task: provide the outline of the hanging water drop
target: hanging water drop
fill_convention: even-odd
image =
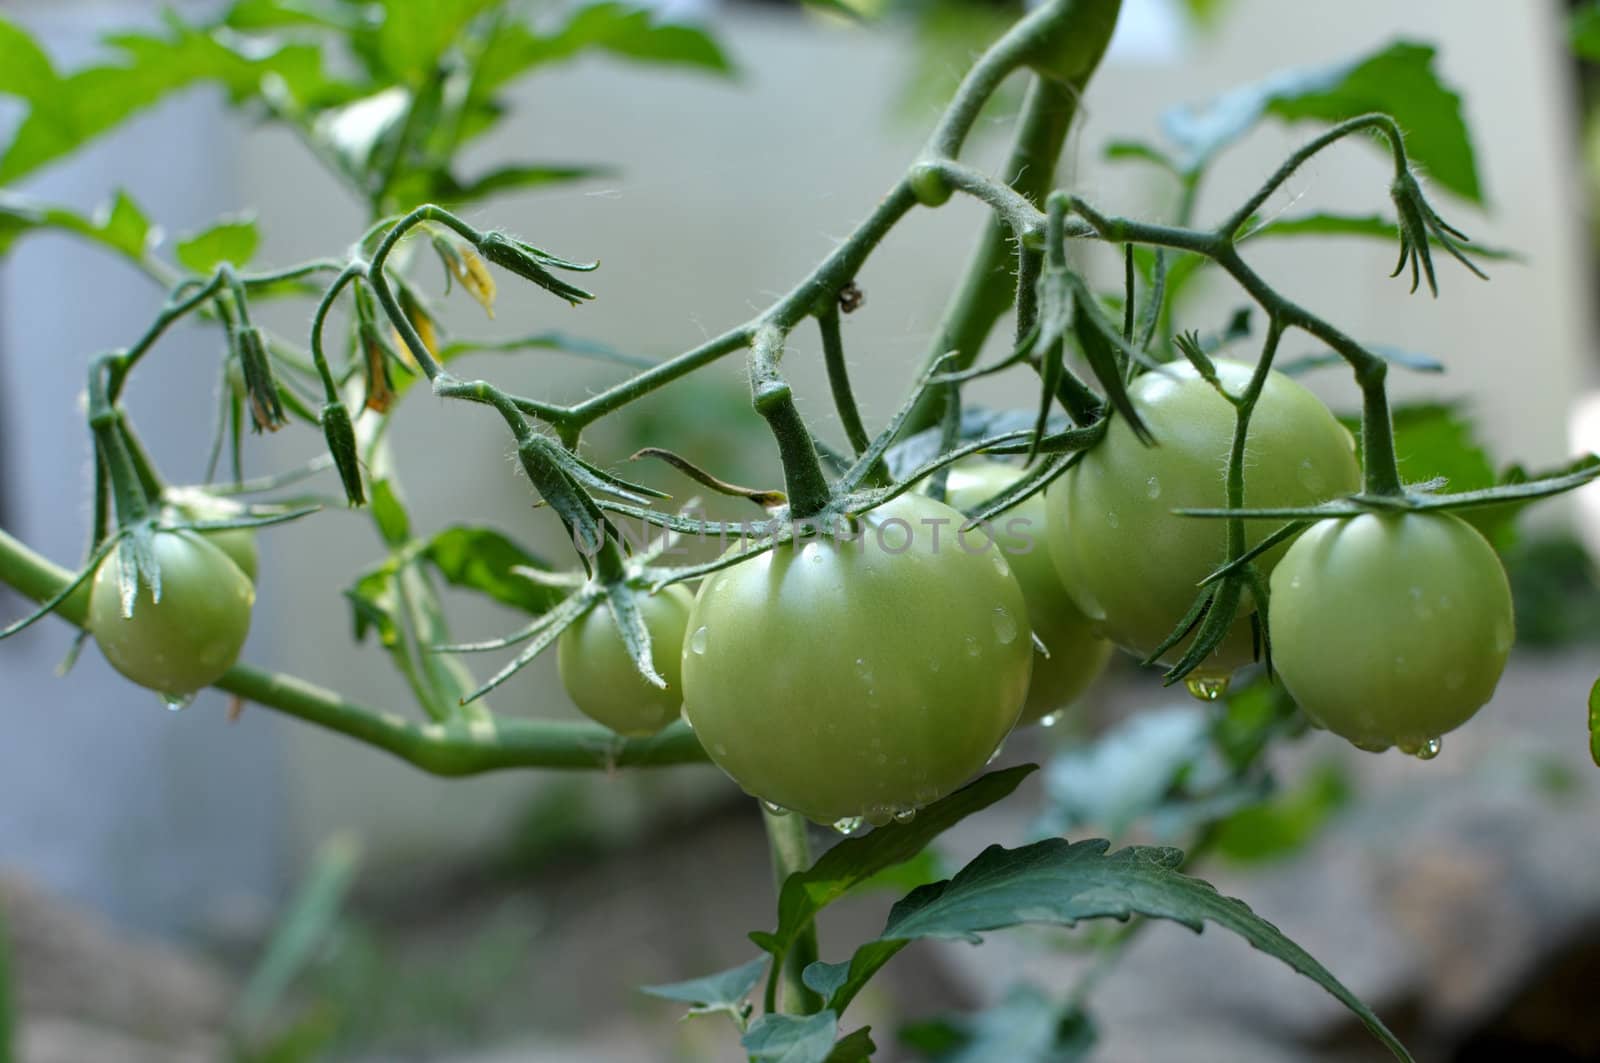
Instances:
[[[1216,702],[1229,690],[1230,678],[1226,675],[1192,675],[1186,681],[1186,687],[1192,696],[1204,702]]]
[[[1039,726],[1045,728],[1052,728],[1059,722],[1061,714],[1058,712],[1051,712],[1041,717],[1038,721]]]
[[[1146,480],[1146,494],[1149,499],[1154,500],[1158,499],[1161,494],[1161,486],[1159,480],[1156,476],[1152,475]]]
[[[895,815],[895,807],[886,804],[884,805],[874,805],[868,808],[863,818],[869,824],[875,827],[885,826],[892,821]]]
[[[1410,753],[1418,759],[1426,761],[1436,758],[1442,750],[1442,740],[1437,737],[1431,737],[1424,741]]]
[[[1117,514],[1113,511],[1108,511],[1106,515],[1106,522],[1110,528],[1115,529],[1120,528],[1120,520]]]
[[[189,706],[194,701],[194,695],[181,695],[162,694],[161,698],[166,708],[172,712],[181,711]]]
[[[902,807],[894,810],[893,815],[894,822],[898,824],[908,824],[914,821],[917,815],[918,810],[914,807]]]
[[[776,817],[788,816],[791,813],[789,809],[774,802],[762,798],[761,803],[766,812],[770,815]]]
[[[992,622],[997,640],[1002,644],[1009,644],[1014,641],[1017,636],[1018,630],[1016,621],[1004,607],[996,607],[992,615]]]
[[[977,639],[970,635],[965,637],[964,642],[967,655],[973,657],[979,656],[981,651]]]
[[[703,625],[695,630],[691,636],[689,642],[690,649],[697,655],[703,655],[707,649],[709,634],[707,628]]]
[[[863,818],[859,816],[847,816],[836,820],[832,825],[832,829],[842,835],[847,837],[859,831],[863,824]]]

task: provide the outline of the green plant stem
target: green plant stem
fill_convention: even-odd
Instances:
[[[851,445],[854,455],[858,456],[870,446],[871,438],[864,425],[851,386],[841,332],[841,315],[836,301],[832,301],[816,315],[830,388],[841,424]]]
[[[443,776],[466,776],[502,769],[531,768],[608,770],[624,767],[655,767],[708,761],[703,750],[687,725],[676,723],[650,738],[625,739],[598,725],[517,718],[466,720],[443,724],[418,724],[393,713],[358,704],[305,680],[240,664],[231,668],[215,686],[223,691],[380,748],[430,773]],[[35,601],[46,601],[72,582],[73,574],[42,557],[0,529],[0,579]],[[57,608],[58,616],[80,627],[85,623],[86,596],[74,595]]]
[[[791,388],[778,369],[785,337],[775,325],[765,325],[757,331],[751,344],[750,375],[754,408],[766,419],[779,446],[792,520],[805,520],[822,511],[831,500],[831,490],[823,473],[812,436],[796,406]]]
[[[815,925],[812,921],[798,936],[782,958],[781,964],[775,963],[769,979],[766,995],[766,1009],[769,1013],[777,1010],[779,1004],[777,987],[781,981],[784,987],[782,1006],[789,1012],[808,1014],[819,1010],[823,1003],[819,995],[803,984],[803,970],[818,959],[818,945]],[[812,863],[807,820],[797,813],[775,812],[763,802],[762,811],[773,867],[775,891],[781,894],[784,883],[792,873],[809,869]]]

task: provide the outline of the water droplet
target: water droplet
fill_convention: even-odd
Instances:
[[[819,544],[813,543],[808,545],[804,548],[803,552],[811,563],[821,563],[824,559],[823,551]]]
[[[1320,497],[1325,490],[1326,480],[1320,469],[1308,458],[1303,458],[1299,464],[1297,471],[1297,479],[1307,490]]]
[[[929,804],[935,800],[940,796],[937,788],[929,786],[918,787],[914,792],[914,797],[918,804],[923,805]]]
[[[1228,690],[1230,683],[1230,677],[1226,675],[1208,675],[1194,674],[1186,679],[1186,687],[1190,694],[1201,701],[1214,702],[1220,699]]]
[[[915,820],[918,810],[914,807],[902,807],[894,810],[893,815],[893,820],[899,824],[908,824]]]
[[[194,695],[187,695],[183,696],[164,694],[160,696],[165,706],[169,711],[176,712],[181,711],[189,706],[194,701]]]
[[[979,656],[981,650],[975,636],[967,635],[964,640],[965,649],[968,656],[973,657]]]
[[[790,814],[790,810],[785,807],[764,799],[760,802],[768,814],[777,817],[786,816]]]
[[[1410,751],[1416,758],[1425,761],[1435,759],[1442,750],[1442,740],[1437,737],[1431,737],[1422,742],[1415,750]]]
[[[697,655],[702,655],[706,652],[709,635],[707,628],[702,625],[695,630],[691,636],[689,642],[690,649]]]
[[[887,804],[871,805],[863,817],[867,823],[875,827],[886,826],[894,817],[895,807]]]
[[[1454,603],[1450,594],[1446,593],[1440,595],[1438,599],[1438,607],[1443,610],[1448,610],[1452,608]]]
[[[832,829],[844,836],[849,836],[860,830],[863,825],[863,818],[859,816],[847,816],[836,820],[832,825]]]
[[[728,752],[727,747],[722,743],[716,743],[713,752],[718,756],[726,756]]]
[[[1427,602],[1424,590],[1419,586],[1413,586],[1408,589],[1408,594],[1413,612],[1419,620],[1430,620],[1434,614],[1432,606]]]
[[[1115,511],[1108,511],[1106,515],[1106,521],[1109,527],[1116,529],[1120,527],[1120,520]]]
[[[1146,482],[1146,494],[1149,499],[1154,500],[1159,498],[1161,494],[1161,486],[1157,476],[1151,475]]]
[[[997,640],[1002,644],[1011,644],[1017,636],[1018,630],[1016,621],[1004,607],[998,607],[993,611],[992,622]]]
[[[1041,717],[1038,721],[1039,726],[1045,728],[1052,728],[1059,722],[1061,714],[1058,712],[1051,712]]]
[[[941,662],[939,658],[935,657],[929,659],[929,665],[930,671],[936,673],[940,671],[941,667]]]
[[[1351,742],[1356,748],[1373,753],[1381,753],[1386,751],[1390,747],[1388,743],[1382,740],[1368,741],[1356,739],[1352,739]]]
[[[1302,585],[1303,577],[1297,574],[1292,576],[1289,585],[1291,589],[1299,589]]]

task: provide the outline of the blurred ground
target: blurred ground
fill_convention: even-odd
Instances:
[[[1600,651],[1517,657],[1492,705],[1429,764],[1392,754],[1374,758],[1320,733],[1284,751],[1279,766],[1287,783],[1331,755],[1349,764],[1360,796],[1298,857],[1254,870],[1212,859],[1198,872],[1273,921],[1375,1007],[1422,1059],[1596,1059],[1600,1034],[1592,1006],[1567,998],[1591,988],[1600,962],[1600,846],[1593,845],[1600,793],[1584,739],[1582,693],[1600,670]],[[557,1061],[738,1060],[730,1027],[716,1016],[678,1022],[678,1007],[638,995],[637,984],[678,980],[741,963],[755,955],[743,932],[769,925],[773,904],[759,819],[747,801],[669,811],[630,845],[588,854],[564,842],[512,874],[506,864],[423,866],[366,883],[353,909],[380,970],[367,992],[337,998],[360,1007],[374,1039],[338,1058],[364,1062],[412,1060],[496,1063]],[[213,1059],[240,968],[125,937],[10,880],[3,891],[22,983],[26,1063]],[[1387,1058],[1330,996],[1215,928],[1197,937],[1177,926],[1152,925],[1091,997],[1103,1060],[1238,1063],[1296,1060],[1357,1061]],[[1064,997],[1092,962],[1079,932],[993,934],[985,947],[922,943],[889,966],[853,1009],[848,1026],[872,1022],[884,1061],[899,1059],[891,1032],[902,1020],[983,1005],[1020,979]],[[965,860],[990,841],[1020,842],[1040,794],[1032,781],[1019,800],[963,823],[940,844],[950,861]],[[835,959],[881,926],[891,895],[861,897],[827,912],[821,955]],[[1148,680],[1122,673],[1093,699],[1109,715],[1152,700]],[[1013,738],[1006,760],[1038,759],[1049,731]],[[351,971],[333,968],[309,983],[327,994]]]

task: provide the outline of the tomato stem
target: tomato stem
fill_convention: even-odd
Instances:
[[[803,983],[804,969],[818,959],[818,944],[815,923],[812,919],[797,936],[782,957],[775,959],[769,978],[766,1000],[767,1012],[777,1010],[779,1004],[777,986],[781,983],[784,987],[782,1006],[790,1012],[808,1014],[820,1010],[824,1003],[820,996]],[[809,869],[812,863],[807,819],[800,814],[786,811],[775,812],[763,802],[761,806],[773,868],[775,891],[781,894],[785,882],[791,874]]]

